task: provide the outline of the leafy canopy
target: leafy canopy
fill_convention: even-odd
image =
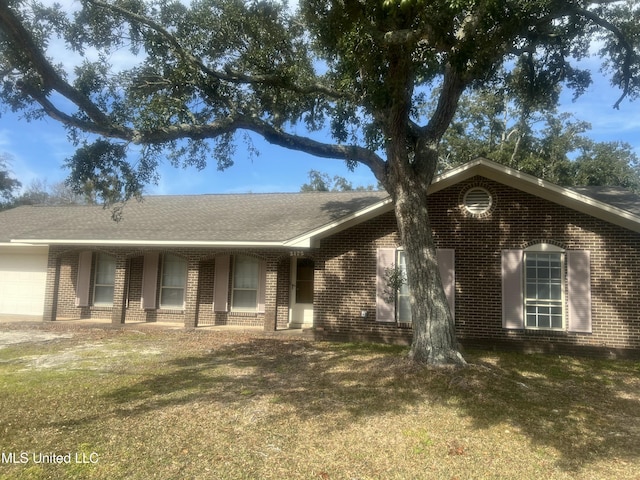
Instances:
[[[394,162],[406,162],[411,173],[421,174],[420,148],[435,149],[450,125],[463,91],[486,85],[512,92],[526,111],[556,104],[563,83],[580,95],[590,83],[590,72],[576,65],[598,47],[605,69],[621,92],[614,105],[619,108],[625,98],[637,98],[639,87],[640,8],[637,1],[477,0],[387,0],[370,2],[358,0],[302,0],[296,12],[285,3],[235,0],[195,0],[189,4],[168,0],[81,0],[81,9],[68,14],[62,7],[24,0],[4,0],[0,6],[0,98],[3,104],[33,120],[48,115],[66,124],[71,139],[81,148],[70,162],[72,182],[79,189],[93,178],[103,200],[113,201],[139,194],[144,183],[155,182],[158,163],[167,158],[173,165],[203,167],[214,157],[220,170],[231,167],[239,132],[254,132],[275,144],[315,155],[368,165],[387,190],[392,188],[389,171]],[[79,59],[71,72],[55,54],[61,43]],[[133,164],[126,156],[132,145],[138,145],[139,157]],[[115,60],[126,51],[132,55],[123,66]],[[435,91],[436,103],[427,101]]]

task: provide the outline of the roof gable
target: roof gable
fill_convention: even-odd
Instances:
[[[640,232],[640,197],[619,187],[585,187],[571,188],[563,187],[483,158],[479,158],[448,171],[437,177],[431,185],[429,193],[433,193],[478,175],[512,187],[525,192],[589,215],[636,232]]]

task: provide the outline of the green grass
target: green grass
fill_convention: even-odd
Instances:
[[[467,352],[468,369],[421,369],[406,362],[404,349],[378,345],[340,344],[207,331],[182,332],[146,331],[105,331],[77,329],[72,338],[0,348],[0,452],[30,455],[27,464],[0,463],[0,479],[314,479],[640,479],[640,362],[579,359],[567,357]],[[31,455],[52,453],[72,456],[70,463],[34,463]]]

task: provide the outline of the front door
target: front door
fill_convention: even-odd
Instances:
[[[314,262],[310,258],[291,258],[291,296],[290,317],[289,328],[296,328],[311,327],[313,324],[313,303],[314,281]]]

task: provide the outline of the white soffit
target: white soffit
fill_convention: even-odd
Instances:
[[[177,247],[234,247],[243,248],[260,247],[267,248],[282,247],[284,242],[254,241],[173,241],[169,240],[165,241],[157,240],[107,240],[93,239],[89,240],[85,239],[66,239],[62,240],[56,239],[17,239],[10,242],[14,243],[23,245],[27,244],[36,245],[71,245],[80,246],[84,245],[107,246],[137,246],[160,247],[176,246]]]

